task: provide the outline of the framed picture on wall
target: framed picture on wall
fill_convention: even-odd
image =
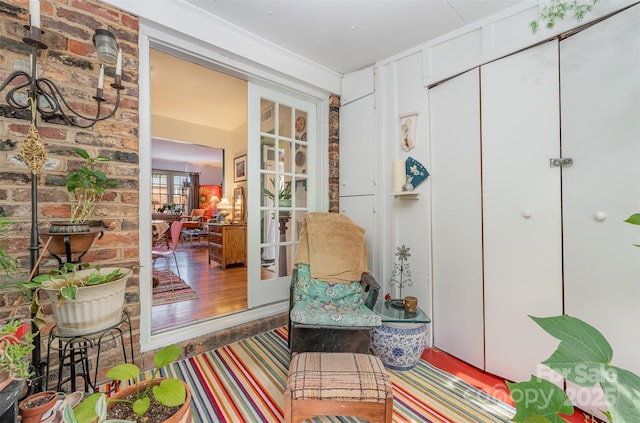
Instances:
[[[234,159],[234,182],[239,182],[246,181],[247,177],[246,170],[246,155],[242,155]]]

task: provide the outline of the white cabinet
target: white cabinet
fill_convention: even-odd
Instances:
[[[546,316],[562,314],[562,274],[560,168],[550,168],[549,160],[560,155],[558,93],[558,44],[554,40],[481,67],[482,183],[483,205],[485,331],[486,371],[516,381],[528,380],[539,362],[547,358],[557,342],[542,331],[528,316]]]
[[[366,244],[369,250],[369,269],[375,276],[377,259],[375,212],[376,156],[374,147],[375,139],[375,109],[374,74],[373,68],[367,68],[345,75],[342,86],[344,102],[340,110],[340,143],[339,147],[340,157],[340,212],[346,215],[357,224],[365,229]]]
[[[432,242],[435,247],[432,252],[433,290],[433,345],[479,368],[484,368],[483,280],[482,275],[482,223],[481,182],[479,176],[481,172],[479,111],[480,103],[479,70],[475,69],[433,88],[430,92],[431,126],[431,182]]]
[[[601,331],[612,345],[614,365],[640,373],[640,333],[637,329],[640,318],[640,282],[639,249],[631,244],[638,243],[638,228],[623,222],[630,214],[640,211],[640,9],[636,6],[564,40],[561,44],[562,127],[563,155],[574,160],[573,166],[563,168],[563,186],[565,293],[565,312],[586,321]],[[602,398],[597,395],[582,394],[577,399]],[[602,404],[589,404],[597,410]]]
[[[364,97],[341,107],[340,118],[340,196],[363,195],[370,195],[374,193],[375,185],[375,150],[374,146],[375,134],[375,121],[374,94],[369,94]]]
[[[636,6],[565,38],[527,49],[442,83],[430,90],[433,210],[432,221],[434,316],[434,345],[494,374],[517,381],[529,379],[538,364],[552,353],[558,343],[530,320],[526,315],[548,316],[566,313],[583,319],[603,332],[613,345],[614,364],[640,373],[640,332],[633,330],[640,321],[640,249],[631,245],[638,242],[638,228],[622,221],[640,209],[640,8]],[[552,158],[572,158],[573,164],[560,167],[549,166]],[[480,100],[481,111],[472,105]],[[587,409],[595,404],[579,403]],[[476,339],[481,332],[484,345]],[[479,84],[473,83],[479,71]]]

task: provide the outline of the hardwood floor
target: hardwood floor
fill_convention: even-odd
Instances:
[[[215,262],[208,263],[206,237],[199,239],[195,238],[181,242],[176,252],[181,278],[200,295],[197,300],[179,302],[171,304],[156,306],[152,307],[152,333],[156,333],[237,312],[247,310],[247,268],[243,266],[231,266],[223,271],[220,264]],[[166,269],[166,263],[164,259],[155,260],[154,269]],[[171,258],[171,270],[176,273],[175,264]]]

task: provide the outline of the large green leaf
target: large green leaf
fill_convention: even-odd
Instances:
[[[636,213],[632,215],[627,219],[626,218],[625,222],[636,225],[640,225],[640,213]]]
[[[618,368],[614,366],[604,366],[601,378],[601,387],[604,393],[604,397],[608,407],[612,422],[619,423],[628,422],[632,423],[640,422],[640,378],[635,374],[623,369]]]
[[[122,363],[110,369],[105,375],[112,380],[125,381],[132,379],[136,380],[140,372],[139,367],[131,363]]]
[[[74,414],[77,419],[78,423],[89,423],[94,422],[97,416],[96,411],[96,405],[100,397],[105,397],[105,393],[94,393],[85,399],[77,405],[74,409]]]
[[[556,385],[546,380],[532,375],[530,381],[517,383],[506,382],[516,407],[516,415],[511,420],[515,422],[534,423],[552,422],[550,423],[561,423],[565,421],[558,414],[572,415],[574,411],[572,404],[564,391]]]
[[[599,331],[579,319],[565,315],[545,318],[530,317],[548,333],[561,341],[555,352],[543,363],[551,368],[570,381],[584,387],[591,387],[600,381],[604,365],[608,365],[612,359],[613,353],[611,346]]]
[[[133,403],[133,410],[137,415],[141,416],[145,414],[148,409],[150,405],[150,399],[149,397],[145,397],[137,400]]]
[[[184,404],[186,397],[186,389],[184,383],[180,380],[171,378],[163,380],[160,384],[153,387],[153,393],[155,398],[162,404],[169,407],[177,406]]]
[[[181,353],[181,349],[174,345],[170,345],[157,352],[154,356],[154,361],[157,368],[164,367],[172,363],[177,360]]]

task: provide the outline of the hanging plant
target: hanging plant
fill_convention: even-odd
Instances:
[[[595,4],[599,2],[599,0],[551,0],[549,4],[541,8],[539,15],[539,20],[537,20],[530,22],[530,27],[533,33],[536,33],[540,27],[540,22],[541,20],[546,28],[551,29],[555,27],[556,21],[563,20],[567,14],[572,14],[573,18],[578,22],[582,21],[587,13],[591,12]]]

